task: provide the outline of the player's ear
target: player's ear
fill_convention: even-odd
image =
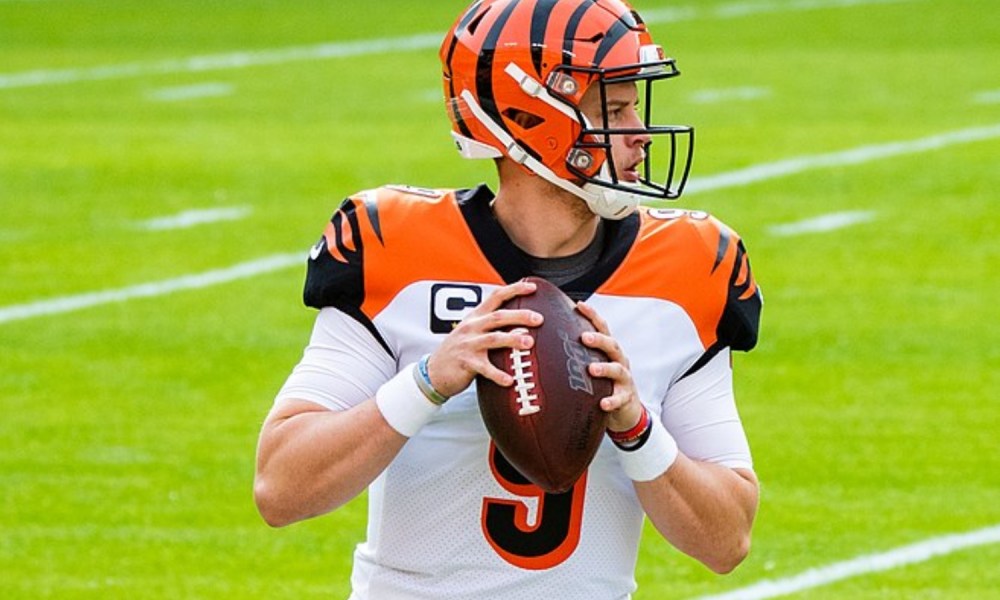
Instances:
[[[523,129],[528,130],[544,123],[544,119],[541,117],[523,110],[508,108],[503,113],[506,117]]]

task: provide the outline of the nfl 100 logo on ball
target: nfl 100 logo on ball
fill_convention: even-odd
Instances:
[[[582,345],[581,337],[584,332],[594,330],[590,322],[576,310],[573,301],[554,285],[540,278],[528,278],[538,286],[533,294],[512,298],[501,308],[534,310],[545,317],[541,326],[523,329],[536,341],[530,350],[497,349],[490,352],[490,362],[515,378],[514,386],[502,387],[483,377],[477,377],[478,400],[483,420],[499,451],[527,479],[547,492],[557,493],[568,490],[587,469],[603,438],[606,425],[606,414],[599,406],[600,400],[612,392],[611,380],[590,377],[587,367],[591,362],[601,362],[607,360],[601,353]]]

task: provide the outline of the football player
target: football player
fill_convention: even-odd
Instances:
[[[265,521],[276,527],[331,512],[368,489],[367,538],[356,547],[351,581],[354,600],[390,598],[439,599],[629,598],[636,588],[634,573],[643,521],[647,516],[664,539],[719,574],[730,571],[747,556],[759,489],[734,397],[730,353],[755,346],[762,300],[738,234],[704,212],[645,208],[640,202],[679,197],[691,165],[692,129],[652,123],[652,88],[679,74],[674,62],[654,43],[640,16],[622,0],[477,0],[460,15],[440,46],[446,107],[456,144],[462,156],[496,161],[499,186],[441,190],[389,186],[357,193],[341,203],[310,255],[304,301],[319,310],[311,338],[261,429],[254,493]],[[480,417],[474,383],[477,374],[507,386],[513,379],[487,360],[490,348],[528,349],[532,341],[515,328],[538,325],[542,316],[529,310],[500,310],[505,300],[534,291],[526,275],[543,276],[580,302],[579,309],[597,328],[582,341],[610,358],[590,366],[591,376],[611,378],[614,392],[601,402],[609,417],[607,436],[585,475],[566,493],[549,495],[528,482],[494,449]],[[654,155],[663,157],[664,172],[656,172]]]

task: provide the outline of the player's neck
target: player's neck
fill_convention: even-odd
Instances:
[[[529,255],[540,258],[551,258],[568,256],[580,252],[592,242],[597,232],[599,218],[589,211],[584,201],[550,184],[542,179],[523,172],[515,165],[507,165],[517,172],[512,172],[501,168],[501,181],[493,206],[495,216],[507,234],[518,247]]]

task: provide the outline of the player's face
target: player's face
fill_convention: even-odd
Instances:
[[[638,90],[635,83],[615,83],[605,87],[607,109],[608,129],[623,129],[644,130],[645,126],[638,110]],[[651,136],[645,133],[629,133],[610,136],[615,172],[620,181],[634,183],[640,181],[639,169],[645,156],[645,148],[651,141]],[[599,85],[591,85],[583,97],[580,104],[581,110],[593,126],[602,128],[603,120]]]

